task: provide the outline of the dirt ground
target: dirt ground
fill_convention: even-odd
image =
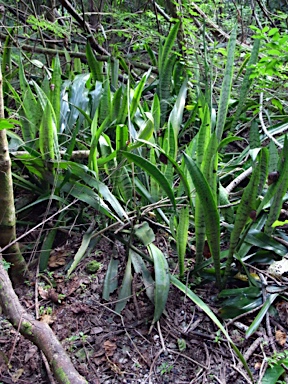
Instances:
[[[31,279],[27,279],[26,284],[16,290],[24,307],[43,321],[48,322],[71,358],[76,368],[87,380],[90,384],[135,383],[175,383],[179,384],[206,383],[238,384],[250,382],[245,371],[223,335],[219,333],[213,322],[188,298],[172,285],[165,312],[158,324],[151,328],[151,323],[153,316],[153,306],[146,295],[140,275],[134,274],[132,286],[133,294],[126,307],[119,316],[114,310],[118,292],[113,293],[109,302],[102,299],[103,283],[112,251],[112,244],[104,238],[87,258],[83,258],[69,280],[65,276],[69,262],[79,247],[81,240],[80,236],[56,249],[49,262],[49,271],[39,275],[36,280],[35,264]],[[48,366],[40,351],[30,342],[24,339],[4,318],[0,316],[0,383],[38,384],[55,383]],[[226,322],[226,328],[247,361],[257,383],[266,368],[265,357],[272,354],[275,342],[269,339],[264,325],[255,335],[245,341],[245,326],[249,325],[256,315],[252,314],[243,317],[234,322]],[[217,316],[218,312],[216,301],[217,291],[212,284],[195,291],[210,307]],[[96,273],[88,273],[86,267],[90,260],[98,260],[102,265]],[[125,254],[119,250],[120,265],[125,265]],[[119,280],[120,284],[124,271],[124,266],[120,271]],[[276,323],[285,331],[285,324]],[[277,349],[285,350],[286,343]],[[170,258],[174,257],[172,252]]]

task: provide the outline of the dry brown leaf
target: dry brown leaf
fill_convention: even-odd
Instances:
[[[49,260],[48,264],[50,268],[56,268],[62,266],[66,264],[66,258],[70,255],[70,251],[69,253],[64,245],[63,247],[58,247],[51,251]]]
[[[103,344],[103,348],[104,346],[106,356],[113,356],[114,353],[117,348],[117,345],[113,342],[109,340],[106,340]]]
[[[277,343],[281,346],[282,346],[286,343],[287,335],[286,333],[280,330],[277,330],[275,334],[275,338]]]
[[[65,257],[60,255],[55,254],[51,256],[50,256],[48,264],[50,268],[56,268],[62,266],[66,264],[66,259]]]
[[[45,323],[49,325],[54,323],[55,319],[54,320],[54,316],[45,314],[40,317],[40,321]]]
[[[38,292],[41,298],[45,300],[48,300],[49,296],[48,291],[44,289],[40,286],[38,286]]]

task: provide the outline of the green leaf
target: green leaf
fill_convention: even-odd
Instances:
[[[176,232],[176,243],[178,256],[179,270],[179,276],[180,280],[184,278],[184,265],[187,243],[188,239],[189,217],[189,207],[182,207],[179,214],[179,220]]]
[[[118,298],[118,300],[115,307],[115,312],[120,314],[121,312],[125,307],[128,301],[131,297],[131,287],[132,279],[131,258],[131,251],[129,251],[129,254],[123,279],[122,284]]]
[[[170,114],[168,122],[168,125],[171,124],[173,128],[175,136],[176,137],[178,137],[179,132],[183,117],[183,113],[185,105],[187,90],[187,85],[188,79],[185,79],[178,94],[177,99],[173,108]]]
[[[110,297],[110,294],[114,292],[118,287],[118,270],[119,260],[112,257],[109,263],[104,282],[102,296],[104,300],[109,301]]]
[[[239,241],[242,232],[249,218],[251,213],[255,208],[256,201],[258,189],[260,174],[260,167],[261,166],[257,165],[253,172],[250,180],[248,184],[244,190],[240,203],[237,209],[234,226],[230,236],[230,240],[229,253],[226,263],[225,273],[224,274],[223,285],[225,285],[230,272],[230,270],[233,259],[234,252]]]
[[[259,49],[260,49],[261,39],[255,39],[254,42],[250,58],[247,64],[247,67],[243,81],[242,81],[239,95],[237,108],[235,113],[234,114],[232,123],[231,127],[231,131],[239,122],[239,119],[241,114],[243,110],[243,108],[247,100],[247,96],[253,80],[251,79],[251,75],[253,71],[253,66],[257,63],[258,59]]]
[[[161,109],[160,106],[159,98],[157,94],[155,94],[153,100],[151,111],[153,117],[154,123],[154,128],[156,135],[158,131],[159,131],[160,127]]]
[[[211,134],[211,127],[210,114],[207,103],[204,106],[204,113],[203,113],[201,125],[199,131],[197,135],[197,163],[198,167],[201,167],[204,157],[206,149],[208,145]]]
[[[45,271],[47,267],[50,254],[53,248],[52,248],[55,237],[57,232],[57,228],[54,228],[50,230],[49,231],[45,237],[42,245],[41,248],[39,259],[39,271],[41,272]]]
[[[267,369],[263,378],[261,384],[273,384],[280,383],[278,380],[285,371],[285,370],[282,365],[285,364],[287,370],[288,363],[287,365],[287,361],[284,362],[280,360],[277,365],[267,368]]]
[[[149,76],[151,70],[150,70],[144,74],[141,79],[139,83],[132,94],[132,99],[130,105],[130,118],[132,121],[136,112],[137,108],[139,108],[140,99],[142,95],[143,90],[146,83],[147,79]]]
[[[237,26],[235,26],[232,32],[229,40],[228,47],[226,66],[225,70],[224,77],[221,89],[219,106],[217,119],[216,130],[216,135],[219,143],[221,141],[227,115],[228,108],[231,89],[232,83],[233,74],[234,60],[237,32]]]
[[[102,69],[103,64],[97,60],[91,47],[89,43],[89,41],[86,46],[86,55],[88,63],[94,82],[98,81],[103,82],[104,80],[103,71],[103,67]]]
[[[47,161],[53,160],[55,158],[54,145],[54,136],[57,137],[57,132],[54,120],[53,119],[51,111],[51,106],[50,102],[47,102],[46,105],[43,116],[40,126],[39,131],[39,145],[41,154],[43,159]]]
[[[37,101],[33,93],[24,73],[24,70],[22,62],[22,58],[20,56],[19,63],[19,78],[22,95],[21,105],[26,119],[23,120],[22,127],[22,131],[23,137],[25,142],[29,142],[35,138],[39,127],[42,116],[40,110],[40,105]]]
[[[125,114],[123,110],[122,112],[123,105],[122,107],[123,99],[127,96],[123,95],[123,88],[121,87],[119,87],[116,91],[113,96],[112,103],[112,118],[113,122],[114,120],[118,123],[121,119],[123,125],[127,117],[127,113],[125,117]],[[119,115],[120,117],[122,113],[123,115],[123,117],[119,119]]]
[[[16,124],[19,125],[19,121],[12,119],[1,118],[0,121],[0,130],[4,130],[16,128],[15,127]]]
[[[184,153],[184,157],[185,163],[189,172],[191,176],[201,203],[203,207],[204,213],[205,222],[207,239],[209,246],[213,259],[216,277],[216,281],[219,288],[221,284],[220,263],[220,218],[216,202],[213,195],[210,187],[206,180],[201,171],[193,160],[189,156]]]
[[[96,189],[101,196],[106,200],[117,214],[120,217],[128,219],[127,213],[122,207],[119,202],[116,198],[110,191],[108,187],[103,183],[97,180],[95,172],[89,170],[87,166],[73,162],[67,162],[63,161],[57,164],[60,169],[70,169],[71,173],[79,178],[91,187]],[[87,193],[87,199],[90,195],[98,196],[90,189],[90,193],[88,193],[89,188],[83,186],[83,194],[79,193],[81,197]],[[104,207],[103,203],[100,203],[101,199],[99,195],[96,201],[95,199],[93,206],[97,205],[97,200],[99,205],[98,206],[99,209],[102,205]],[[79,189],[80,189],[83,184],[79,184]],[[77,183],[75,183],[75,187],[77,187]],[[77,193],[75,193],[75,197],[77,197]],[[74,192],[72,188],[71,193]]]
[[[249,327],[246,332],[246,338],[249,338],[253,333],[257,331],[258,327],[260,326],[262,321],[264,317],[268,311],[271,305],[279,295],[278,293],[273,293],[275,294],[268,295],[268,296],[265,302],[260,311],[253,321],[251,325]]]
[[[135,154],[123,151],[121,153],[129,160],[133,162],[138,166],[145,171],[157,181],[162,189],[165,191],[173,206],[175,210],[176,208],[176,204],[175,197],[173,191],[164,175],[162,173],[156,166],[144,158]]]
[[[112,111],[112,107],[111,109],[112,104],[111,95],[110,85],[110,81],[108,75],[107,73],[107,77],[103,84],[103,89],[102,96],[100,100],[99,111],[99,121],[101,125],[105,120],[107,123],[111,121]]]
[[[168,264],[164,255],[160,249],[153,244],[149,244],[148,249],[150,256],[154,261],[155,282],[154,301],[154,315],[153,319],[152,324],[156,323],[160,318],[165,308],[166,302],[167,302],[170,285],[169,269]]]
[[[273,224],[279,217],[283,202],[283,198],[287,191],[288,187],[288,156],[286,155],[288,151],[288,137],[285,136],[284,146],[282,151],[281,162],[279,172],[280,176],[277,182],[277,188],[270,206],[270,208],[267,220],[265,224],[264,231],[266,234],[271,235],[273,231]]]
[[[131,258],[134,269],[137,274],[142,274],[143,282],[145,287],[145,291],[150,301],[154,304],[154,281],[152,277],[143,260],[139,254],[132,250],[130,250]]]
[[[54,111],[56,120],[55,122],[57,131],[58,133],[60,130],[60,113],[61,107],[60,103],[61,99],[61,87],[62,83],[61,76],[61,66],[60,62],[59,57],[57,54],[53,59],[52,66],[53,72],[51,81],[50,92],[50,99],[53,111]]]
[[[128,150],[131,151],[143,145],[143,142],[141,141],[149,141],[153,134],[154,130],[154,122],[152,114],[150,112],[146,112],[145,114],[147,118],[145,125],[143,127],[139,133],[137,139],[136,138],[136,142],[131,143],[128,147]]]
[[[67,276],[68,278],[75,269],[84,256],[85,255],[90,243],[90,241],[93,235],[93,232],[90,230],[84,234],[81,244],[81,245],[74,257],[73,261],[70,267],[67,272]]]
[[[159,55],[158,63],[158,67],[160,75],[160,77],[163,73],[169,59],[170,54],[177,36],[180,25],[179,21],[173,25],[168,35],[165,39],[165,42],[162,50],[161,51],[161,55]]]
[[[145,199],[151,203],[152,204],[154,204],[156,202],[149,192],[143,185],[139,180],[140,179],[135,178],[134,182],[136,187],[137,192]],[[159,208],[155,208],[155,210],[161,219],[168,225],[169,225],[169,220],[165,214],[164,214],[163,210]]]
[[[245,242],[257,247],[268,250],[278,255],[283,257],[287,254],[287,250],[286,247],[271,237],[261,231],[261,230],[251,229],[245,237]]]
[[[134,226],[134,233],[143,244],[144,246],[148,246],[150,244],[154,241],[155,241],[155,236],[153,231],[150,227],[148,223],[145,220],[145,222],[138,224]]]
[[[223,148],[230,143],[236,141],[245,140],[241,137],[235,136],[229,136],[227,137],[222,140],[221,141],[219,145],[218,150],[222,149]]]

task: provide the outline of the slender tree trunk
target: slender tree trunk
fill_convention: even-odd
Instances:
[[[16,223],[14,202],[13,187],[11,169],[11,160],[9,154],[7,138],[5,130],[0,130],[0,250],[5,247],[16,238],[16,229],[15,227]],[[21,282],[23,278],[23,273],[26,267],[25,261],[20,251],[18,243],[17,242],[3,251],[3,258],[12,265],[9,271],[11,279],[14,284],[17,284]],[[4,119],[3,90],[2,85],[3,81],[1,69],[0,67],[0,118]]]

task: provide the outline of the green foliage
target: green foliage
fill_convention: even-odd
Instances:
[[[266,371],[262,381],[263,384],[274,384],[279,382],[278,380],[280,379],[282,375],[286,372],[286,368],[288,364],[287,353],[286,349],[285,351],[281,352],[275,352],[274,355],[269,358],[268,358],[267,362],[269,366],[269,367]]]
[[[64,38],[67,32],[66,27],[63,27],[56,23],[53,23],[49,21],[43,17],[36,17],[32,15],[29,15],[28,19],[27,17],[27,22],[35,31],[39,30],[52,32],[52,33],[60,38]]]
[[[262,51],[265,52],[265,55],[261,57],[259,61],[255,67],[253,74],[251,76],[252,78],[261,77],[266,80],[270,76],[275,76],[279,77],[282,81],[287,79],[286,70],[286,59],[288,48],[288,40],[287,35],[282,35],[278,28],[270,28],[266,25],[262,30],[256,27],[252,26],[251,27],[255,32],[254,39],[261,39],[266,43],[263,46]]]
[[[77,207],[84,217],[85,234],[66,275],[71,275],[84,257],[90,255],[98,240],[99,231],[108,231],[111,225],[117,225],[117,239],[125,245],[127,258],[123,266],[114,254],[110,258],[103,289],[103,297],[106,301],[117,290],[118,300],[114,310],[120,314],[131,296],[133,272],[141,275],[145,292],[154,305],[153,324],[159,320],[165,308],[171,282],[205,312],[225,335],[250,375],[246,362],[217,318],[203,301],[184,283],[188,264],[186,254],[191,244],[196,247],[195,264],[189,274],[191,285],[216,281],[217,286],[224,289],[217,297],[222,300],[220,313],[223,318],[235,317],[255,308],[262,308],[247,331],[248,336],[255,333],[279,292],[270,292],[264,304],[259,280],[248,269],[245,263],[271,262],[277,257],[284,257],[283,248],[271,235],[281,235],[279,213],[287,195],[288,181],[287,138],[283,135],[287,129],[287,97],[274,92],[275,88],[284,89],[286,80],[287,37],[276,28],[253,28],[253,48],[244,52],[239,47],[239,29],[234,20],[235,10],[228,10],[226,3],[218,16],[231,15],[223,25],[231,30],[229,45],[205,40],[211,24],[207,23],[200,37],[190,18],[200,18],[187,2],[183,2],[183,12],[172,26],[149,9],[143,16],[114,9],[110,16],[114,27],[106,34],[95,31],[99,42],[104,41],[114,55],[105,62],[95,54],[92,43],[85,44],[87,62],[74,57],[73,66],[65,70],[62,56],[54,56],[51,67],[38,66],[37,76],[30,76],[28,68],[36,68],[36,63],[16,56],[19,67],[13,75],[18,82],[10,81],[12,74],[7,75],[5,85],[19,112],[16,119],[0,120],[0,129],[8,129],[10,149],[26,151],[14,156],[14,179],[18,186],[41,197],[22,209],[31,209],[50,198],[56,206],[68,206],[71,199],[77,199]],[[179,280],[170,274],[169,263],[172,257],[153,243],[157,239],[158,231],[168,233],[169,241],[176,244]],[[273,141],[266,149],[267,136],[258,132],[260,128],[258,90],[264,91],[265,123],[270,135],[275,136],[284,147],[280,154]],[[28,21],[35,31],[40,29],[64,37],[64,28],[40,18],[30,17]],[[45,270],[56,232],[54,227],[43,240],[39,269]],[[2,64],[11,68],[12,62],[7,38]],[[158,50],[158,38],[161,34],[153,29],[156,18],[162,22],[164,33]],[[135,63],[140,56],[139,64],[149,61],[154,67],[141,72]],[[251,167],[251,171],[242,184],[235,183],[237,176]],[[238,286],[236,265],[244,279],[243,287]],[[239,194],[233,196],[229,187],[234,181]],[[185,350],[185,342],[178,340],[179,351]],[[139,242],[147,248],[149,255],[140,251]],[[118,281],[120,267],[124,274],[120,287]],[[211,6],[202,3],[202,7],[209,15]],[[271,173],[278,177],[270,184]],[[243,7],[243,20],[247,15],[247,8]],[[23,165],[25,174],[18,172]],[[71,59],[66,51],[66,61]],[[240,68],[236,75],[233,68]],[[100,228],[94,224],[95,217]]]

